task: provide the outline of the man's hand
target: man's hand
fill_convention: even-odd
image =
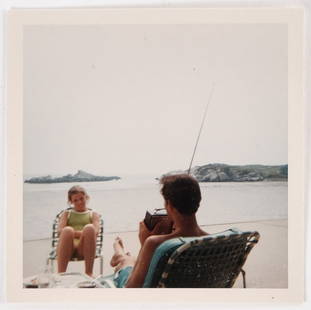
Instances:
[[[139,239],[142,246],[143,244],[148,237],[152,235],[161,235],[168,234],[172,232],[172,227],[173,223],[168,217],[164,217],[161,221],[157,222],[153,230],[151,231],[148,229],[143,221],[139,223]]]
[[[172,231],[173,222],[167,217],[165,217],[158,222],[157,222],[153,230],[152,231],[152,235],[162,235],[171,233]]]

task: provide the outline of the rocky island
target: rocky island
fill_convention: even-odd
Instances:
[[[288,177],[288,165],[277,165],[273,166],[259,165],[234,165],[220,164],[216,163],[214,164],[209,164],[201,166],[197,166],[191,169],[191,174],[200,182],[243,182],[266,181],[287,181]],[[172,171],[164,175],[169,175],[179,173],[187,173],[187,170],[181,170],[177,171]]]
[[[60,183],[81,182],[94,182],[103,181],[118,180],[121,178],[117,176],[96,176],[86,172],[82,170],[78,170],[78,171],[75,175],[70,174],[60,177],[53,177],[49,175],[48,176],[38,177],[34,177],[24,181],[26,182],[24,183],[40,183],[44,184],[49,183]]]

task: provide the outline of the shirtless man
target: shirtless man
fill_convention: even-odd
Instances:
[[[207,235],[207,233],[200,228],[197,223],[195,214],[199,207],[201,199],[201,194],[198,182],[192,177],[186,174],[181,175],[175,175],[163,177],[160,182],[162,185],[161,193],[164,199],[164,204],[169,218],[158,223],[152,231],[149,231],[144,222],[140,222],[139,233],[139,239],[141,244],[141,248],[137,259],[125,252],[122,240],[118,237],[114,242],[114,254],[111,260],[111,266],[115,267],[115,271],[119,272],[118,276],[115,280],[117,287],[137,288],[142,287],[154,252],[157,247],[166,240],[178,237],[190,237]],[[168,227],[171,227],[171,220],[173,223],[173,230],[168,232]]]

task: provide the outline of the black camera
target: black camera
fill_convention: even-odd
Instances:
[[[144,221],[145,224],[148,229],[148,230],[152,231],[157,223],[168,217],[165,207],[160,209],[156,209],[152,212],[148,211],[146,211],[146,213]]]

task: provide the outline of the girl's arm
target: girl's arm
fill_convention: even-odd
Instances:
[[[94,212],[93,211],[92,218],[92,223],[95,229],[96,236],[99,232],[100,228],[100,217],[98,213]]]
[[[66,225],[67,227],[68,212],[66,211],[64,211],[61,216],[59,221],[58,230],[58,235],[60,235],[62,230]]]

